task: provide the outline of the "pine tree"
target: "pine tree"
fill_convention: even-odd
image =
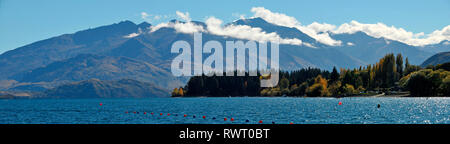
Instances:
[[[333,82],[331,83],[338,81],[339,79],[339,73],[337,71],[336,67],[333,67],[332,74],[331,72],[330,78],[330,82]]]
[[[399,78],[396,79],[398,79],[402,77],[403,75],[403,58],[401,54],[399,54],[401,53],[397,54],[396,61],[397,71],[399,75]]]

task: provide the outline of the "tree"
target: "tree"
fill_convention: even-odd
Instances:
[[[184,93],[183,88],[180,88],[179,91],[179,93],[177,93],[181,96],[184,96]]]
[[[421,71],[422,72],[416,72],[412,73],[406,85],[407,89],[410,91],[411,95],[416,96],[430,96],[431,92],[432,94],[432,88],[428,86],[431,85],[431,81],[429,81],[426,77],[426,73]]]
[[[306,91],[306,95],[310,97],[323,97],[325,94],[325,89],[326,89],[323,85],[317,84],[313,84],[313,85],[307,88]]]
[[[172,92],[172,97],[177,97],[184,96],[184,93],[183,88],[179,88],[178,90],[178,88],[174,88]]]
[[[393,54],[387,54],[386,56],[381,59],[384,61],[380,61],[381,69],[380,77],[382,81],[382,85],[381,86],[386,88],[390,87],[394,85],[394,81],[396,81],[395,76],[396,78],[396,75],[395,58]]]
[[[172,94],[172,97],[176,97],[179,96],[179,94],[178,96],[179,92],[178,88],[174,88],[171,94]]]
[[[403,75],[403,58],[401,54],[399,54],[401,53],[397,54],[396,59],[396,68],[399,75],[398,79],[402,77]]]
[[[406,57],[405,62],[405,69],[409,67],[410,66],[409,62],[408,57]]]
[[[352,95],[350,94],[355,94],[356,92],[356,91],[353,85],[348,84],[344,84],[346,85],[341,88],[341,93],[343,94]]]
[[[289,95],[292,96],[302,96],[304,95],[307,88],[308,88],[308,83],[306,82],[301,83],[303,84],[299,84],[301,85],[297,87],[293,87],[291,90]]]
[[[442,84],[440,85],[440,89],[443,96],[450,96],[450,75],[448,75],[442,80]]]
[[[338,96],[342,94],[340,92],[339,90],[341,86],[341,82],[339,81],[332,83],[328,86],[328,90],[330,94],[334,96]]]
[[[283,89],[287,89],[289,86],[289,80],[286,78],[282,78],[280,82],[280,88]]]
[[[440,64],[436,65],[435,69],[443,69],[447,71],[450,71],[450,62],[442,64]]]
[[[333,67],[332,73],[331,73],[330,77],[330,81],[331,83],[335,82],[339,80],[339,73],[337,71],[336,67]]]
[[[409,90],[412,96],[449,96],[449,92],[450,76],[450,72],[442,69],[435,70],[429,69],[424,69],[417,71],[410,74],[402,78],[399,83],[402,86],[406,89]]]
[[[326,96],[330,96],[330,95],[327,89],[327,80],[325,79],[320,75],[316,77],[315,80],[314,84],[306,89],[306,93],[307,95],[312,97],[316,97],[320,96],[321,97]]]

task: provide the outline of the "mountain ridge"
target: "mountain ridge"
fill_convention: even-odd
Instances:
[[[118,57],[89,54],[81,54],[75,57],[61,61],[54,62],[44,67],[38,68],[24,74],[15,75],[11,78],[23,82],[59,82],[64,81],[68,82],[79,81],[95,78],[102,80],[114,80],[128,78],[144,81],[159,85],[163,87],[172,87],[180,85],[184,83],[174,77],[168,72],[148,63],[126,57]],[[161,80],[159,82],[153,81],[157,79]]]
[[[419,66],[424,67],[425,67],[429,65],[431,65],[436,66],[436,65],[450,62],[450,52],[441,52],[439,53],[438,53],[432,56],[427,59]]]
[[[138,74],[125,70],[126,73],[118,78],[131,78],[155,84],[164,87],[172,87],[168,84],[161,84],[166,82],[181,83],[186,81],[170,77],[170,63],[177,53],[170,53],[171,43],[180,40],[186,40],[192,47],[193,43],[193,35],[177,32],[175,28],[164,27],[154,31],[150,31],[151,24],[146,22],[136,24],[130,21],[122,21],[117,23],[79,31],[71,34],[65,34],[32,43],[6,52],[0,55],[0,76],[0,80],[16,80],[20,83],[38,83],[42,82],[59,84],[96,78],[103,80],[117,80],[112,78],[113,72],[98,63],[90,69],[80,70],[86,67],[64,63],[68,60],[74,60],[80,55],[97,55],[101,57],[91,56],[91,61],[96,61],[111,65],[113,61],[126,60],[131,67],[135,64],[146,67],[146,72],[142,71]],[[320,43],[311,37],[297,29],[272,24],[260,18],[255,18],[236,21],[228,24],[243,25],[260,28],[265,32],[276,32],[283,38],[297,38],[305,42],[313,44],[316,48],[305,46],[280,44],[280,67],[284,70],[294,70],[302,68],[313,67],[330,70],[334,67],[349,68],[355,68],[373,63],[387,53],[402,53],[404,57],[408,57],[412,64],[419,64],[426,58],[431,56],[432,52],[426,52],[419,48],[396,41],[380,38],[376,38],[369,36],[363,32],[358,32],[351,34],[329,34],[332,38],[343,41],[343,46],[329,46]],[[209,40],[216,40],[224,45],[227,40],[246,40],[203,33],[203,43]],[[78,66],[79,77],[73,77],[77,75],[62,69],[66,65],[70,66],[64,68],[75,70]],[[206,26],[204,22],[192,21],[198,25]],[[41,89],[38,84],[27,88],[36,89]],[[132,37],[125,37],[131,34],[136,34]],[[20,85],[26,88],[31,85]],[[105,77],[95,74],[105,74]],[[350,42],[354,45],[345,45]],[[140,71],[136,69],[132,71]],[[48,68],[54,66],[55,68]]]

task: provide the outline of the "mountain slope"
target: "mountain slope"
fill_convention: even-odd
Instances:
[[[136,98],[159,97],[165,97],[169,96],[169,91],[165,89],[160,88],[152,84],[138,81],[130,79],[124,79],[113,81],[103,81],[96,79],[91,79],[89,80],[62,85],[52,89],[46,91],[39,95],[40,97],[53,98]]]
[[[393,54],[401,53],[404,57],[408,57],[410,63],[416,65],[420,64],[423,60],[432,55],[432,53],[426,52],[421,50],[416,47],[412,46],[396,41],[390,40],[383,38],[375,38],[370,36],[363,32],[356,32],[352,34],[329,34],[334,39],[342,41],[342,46],[335,48],[349,55],[351,55],[369,64],[376,63],[378,59],[382,58],[385,55],[389,53],[395,53]]]
[[[441,64],[445,63],[450,62],[450,52],[443,52],[436,54],[425,60],[421,65],[421,67],[425,67],[429,65],[434,65]]]
[[[172,74],[155,66],[145,62],[125,57],[120,57],[104,56],[88,54],[82,54],[72,58],[52,63],[44,67],[38,68],[24,74],[16,75],[12,79],[17,79],[22,82],[69,82],[86,80],[94,78],[102,80],[114,80],[126,78],[139,80],[153,83],[162,87],[174,87],[183,84],[180,80],[172,76]]]
[[[138,32],[139,28],[137,25],[129,21],[123,21],[123,22],[91,29],[80,31],[73,34],[67,34],[35,42],[30,44],[4,53],[0,55],[0,74],[1,72],[0,79],[4,79],[13,75],[26,71],[47,65],[48,64],[60,60],[70,58],[82,53],[97,53],[107,51],[128,40],[128,39],[123,36],[133,33]]]
[[[263,29],[265,32],[270,33],[274,32],[280,35],[280,37],[285,38],[290,38],[288,39],[296,38],[302,40],[302,42],[306,42],[312,44],[318,44],[318,42],[314,39],[296,28],[293,28],[281,26],[269,23],[263,19],[258,17],[257,18],[243,19],[238,20],[232,23],[232,24],[237,25],[247,25],[253,27],[257,27]]]

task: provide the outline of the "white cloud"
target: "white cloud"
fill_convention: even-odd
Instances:
[[[414,46],[420,46],[439,43],[444,40],[450,40],[450,24],[440,30],[436,30],[430,34],[426,34],[422,32],[418,33],[413,33],[402,28],[398,28],[393,26],[388,26],[382,23],[370,24],[366,24],[353,21],[338,26],[330,24],[314,22],[308,25],[302,25],[298,20],[293,17],[280,13],[273,12],[263,7],[253,7],[251,10],[254,14],[252,18],[257,17],[262,18],[268,22],[277,25],[296,28],[321,43],[332,46],[338,46],[342,44],[342,42],[331,38],[328,33],[333,33],[337,34],[346,33],[354,33],[360,31],[365,33],[372,37],[379,38],[383,37],[387,39],[399,41]],[[230,25],[225,27],[217,26],[214,28],[208,28],[208,31],[215,30],[218,31],[211,31],[220,34],[240,38],[255,40],[267,40],[279,36],[275,33],[266,33],[262,30],[243,26]],[[176,16],[182,19],[187,23],[161,23],[155,26],[153,26],[151,32],[155,31],[162,27],[170,27],[175,28],[179,32],[185,33],[200,32],[207,32],[203,27],[190,22],[191,20],[189,13],[185,12],[176,11]],[[142,12],[141,15],[142,19],[149,21],[169,18],[167,15],[153,15]],[[301,39],[283,39],[284,43],[289,43],[302,44]],[[233,17],[239,17],[239,19],[244,19],[245,15],[237,13],[232,13]],[[207,20],[212,19],[210,20],[218,19],[209,17]],[[240,30],[238,32],[234,30]]]
[[[338,27],[334,25],[325,23],[321,23],[313,22],[312,24],[305,26],[301,25],[301,23],[293,17],[280,13],[273,12],[263,7],[255,7],[250,10],[254,13],[254,17],[260,17],[267,21],[267,22],[282,26],[290,27],[294,27],[320,42],[328,45],[333,46],[341,45],[341,41],[334,40],[329,36],[327,32],[338,33],[354,33],[359,31],[364,32],[370,36],[378,38],[382,37],[387,39],[399,41],[410,45],[417,46],[421,46],[431,44],[435,44],[440,42],[444,40],[450,40],[450,25],[447,26],[440,30],[437,30],[429,34],[425,34],[422,32],[418,33],[414,33],[406,30],[402,28],[398,28],[393,26],[388,26],[382,23],[370,24],[366,24],[360,23],[356,21],[352,21],[349,23],[344,23]]]
[[[156,15],[155,14],[154,19],[157,20],[161,19],[162,16],[158,15]]]
[[[236,13],[232,13],[232,16],[237,18],[240,19],[245,19],[245,14]],[[237,21],[237,20],[236,19],[236,21]]]
[[[437,30],[429,34],[425,35],[423,32],[419,33],[414,33],[406,30],[402,28],[398,28],[394,26],[388,26],[382,23],[370,24],[366,24],[360,23],[356,21],[352,21],[349,23],[345,23],[341,25],[335,30],[330,30],[331,32],[339,34],[340,33],[354,33],[359,31],[364,32],[370,36],[377,38],[381,38],[382,37],[388,39],[399,41],[410,45],[417,46],[421,46],[425,45],[438,43],[444,40],[450,40],[450,25],[446,26],[441,30]]]
[[[149,14],[145,12],[141,12],[141,17],[142,19],[146,19],[149,15]]]
[[[347,41],[347,45],[350,46],[354,46],[354,43],[348,42]]]
[[[271,33],[267,33],[263,31],[263,30],[259,28],[255,28],[245,25],[229,25],[222,27],[222,20],[218,19],[214,17],[211,17],[206,20],[207,29],[209,33],[216,35],[227,36],[236,38],[240,39],[244,39],[263,42],[274,42],[279,41],[280,45],[281,44],[302,45],[302,41],[298,39],[283,39],[277,34],[273,32]]]
[[[270,10],[266,9],[263,7],[253,7],[250,11],[254,13],[254,17],[258,17],[262,18],[270,23],[273,23],[282,26],[291,27],[295,27],[300,25],[300,22],[298,21],[293,17],[285,15],[286,14],[271,12]]]
[[[160,29],[160,28],[167,27],[173,28],[178,32],[185,33],[204,32],[204,28],[202,26],[198,25],[195,24],[191,22],[191,19],[188,12],[184,13],[179,11],[176,11],[176,15],[183,20],[187,22],[181,22],[177,21],[175,22],[161,23],[157,25],[152,27],[150,32],[153,32]]]
[[[245,25],[232,25],[222,26],[223,21],[214,17],[209,17],[206,21],[207,29],[205,30],[202,25],[197,25],[191,22],[189,17],[189,13],[183,13],[176,11],[177,15],[181,18],[190,21],[184,22],[178,22],[161,23],[155,26],[152,26],[150,32],[153,32],[161,28],[166,27],[174,28],[178,32],[184,33],[205,32],[213,34],[241,39],[252,40],[262,42],[278,42],[281,44],[302,45],[302,41],[298,39],[284,39],[274,32],[270,33],[266,33],[260,28],[255,28]],[[313,47],[312,45],[304,45],[308,46]]]
[[[313,30],[317,33],[323,32],[327,32],[335,29],[337,27],[334,25],[325,23],[321,24],[316,22],[313,22],[313,23],[307,26],[306,27]]]
[[[442,44],[446,45],[450,45],[450,42],[448,41],[446,41]]]
[[[328,24],[324,24],[314,23],[308,27],[309,26],[302,26],[300,22],[296,19],[293,17],[285,15],[285,14],[273,12],[263,7],[253,7],[250,11],[254,13],[254,17],[259,17],[265,20],[270,23],[282,26],[291,27],[297,28],[298,29],[313,38],[322,43],[332,46],[336,46],[341,45],[341,41],[337,41],[331,38],[328,34],[329,33],[318,33],[321,32],[316,30],[321,30],[330,26],[332,26]]]
[[[173,27],[174,28],[175,28],[177,32],[186,33],[205,32],[204,31],[204,30],[203,26],[194,24],[195,23],[189,22],[184,23],[178,22],[176,22]]]
[[[130,34],[123,37],[125,38],[132,38],[140,35],[140,33],[132,33]]]
[[[298,20],[293,17],[280,13],[273,12],[263,7],[255,7],[250,10],[254,13],[253,17],[258,17],[262,18],[268,22],[277,25],[296,28],[321,43],[332,46],[338,46],[342,44],[342,42],[331,38],[328,33],[340,34],[341,33],[354,33],[359,31],[367,33],[370,36],[378,38],[382,37],[391,40],[403,42],[410,45],[419,46],[438,43],[444,40],[450,40],[450,25],[447,26],[440,30],[437,30],[429,34],[419,33],[413,33],[402,28],[398,28],[393,26],[388,26],[382,23],[370,24],[365,24],[354,21],[337,26],[331,24],[314,22],[308,25],[302,25]],[[187,22],[184,23],[179,22],[171,23],[162,23],[152,27],[151,33],[162,27],[171,27],[182,33],[205,32],[209,32],[218,35],[228,36],[243,39],[262,41],[271,41],[277,38],[279,38],[283,44],[306,45],[311,47],[315,47],[310,44],[304,43],[298,39],[282,39],[277,33],[267,33],[260,29],[241,25],[229,25],[222,27],[222,21],[213,17],[206,18],[207,26],[208,26],[206,30],[201,26],[190,22],[191,20],[189,13],[185,12],[176,11],[176,15]],[[150,15],[142,11],[141,15],[143,19],[151,17],[154,19],[159,19],[160,17]],[[245,15],[237,13],[233,13],[232,15],[241,19],[245,19]],[[348,45],[355,45],[352,43],[345,43]]]
[[[191,20],[191,19],[188,12],[184,13],[180,12],[181,11],[176,11],[176,15],[180,18],[187,22],[190,22]]]
[[[153,32],[159,30],[161,28],[165,27],[169,27],[169,23],[161,23],[155,26],[151,26],[151,31],[149,32]]]
[[[429,34],[426,35],[429,37],[422,39],[413,39],[411,43],[419,45],[435,44],[440,42],[444,40],[450,40],[450,25],[447,26],[440,30],[436,30],[433,32]],[[449,43],[447,42],[446,42],[447,44]]]
[[[145,12],[141,12],[141,18],[146,21],[151,23],[152,22],[160,20],[164,18],[168,18],[170,16],[164,15],[157,15],[149,14]]]
[[[184,22],[178,22],[178,21],[174,23],[161,23],[153,27],[151,27],[151,31],[149,32],[153,32],[160,29],[160,28],[167,27],[174,28],[177,32],[186,33],[204,32],[204,30],[203,26],[197,25],[191,22],[187,22],[183,23]]]

